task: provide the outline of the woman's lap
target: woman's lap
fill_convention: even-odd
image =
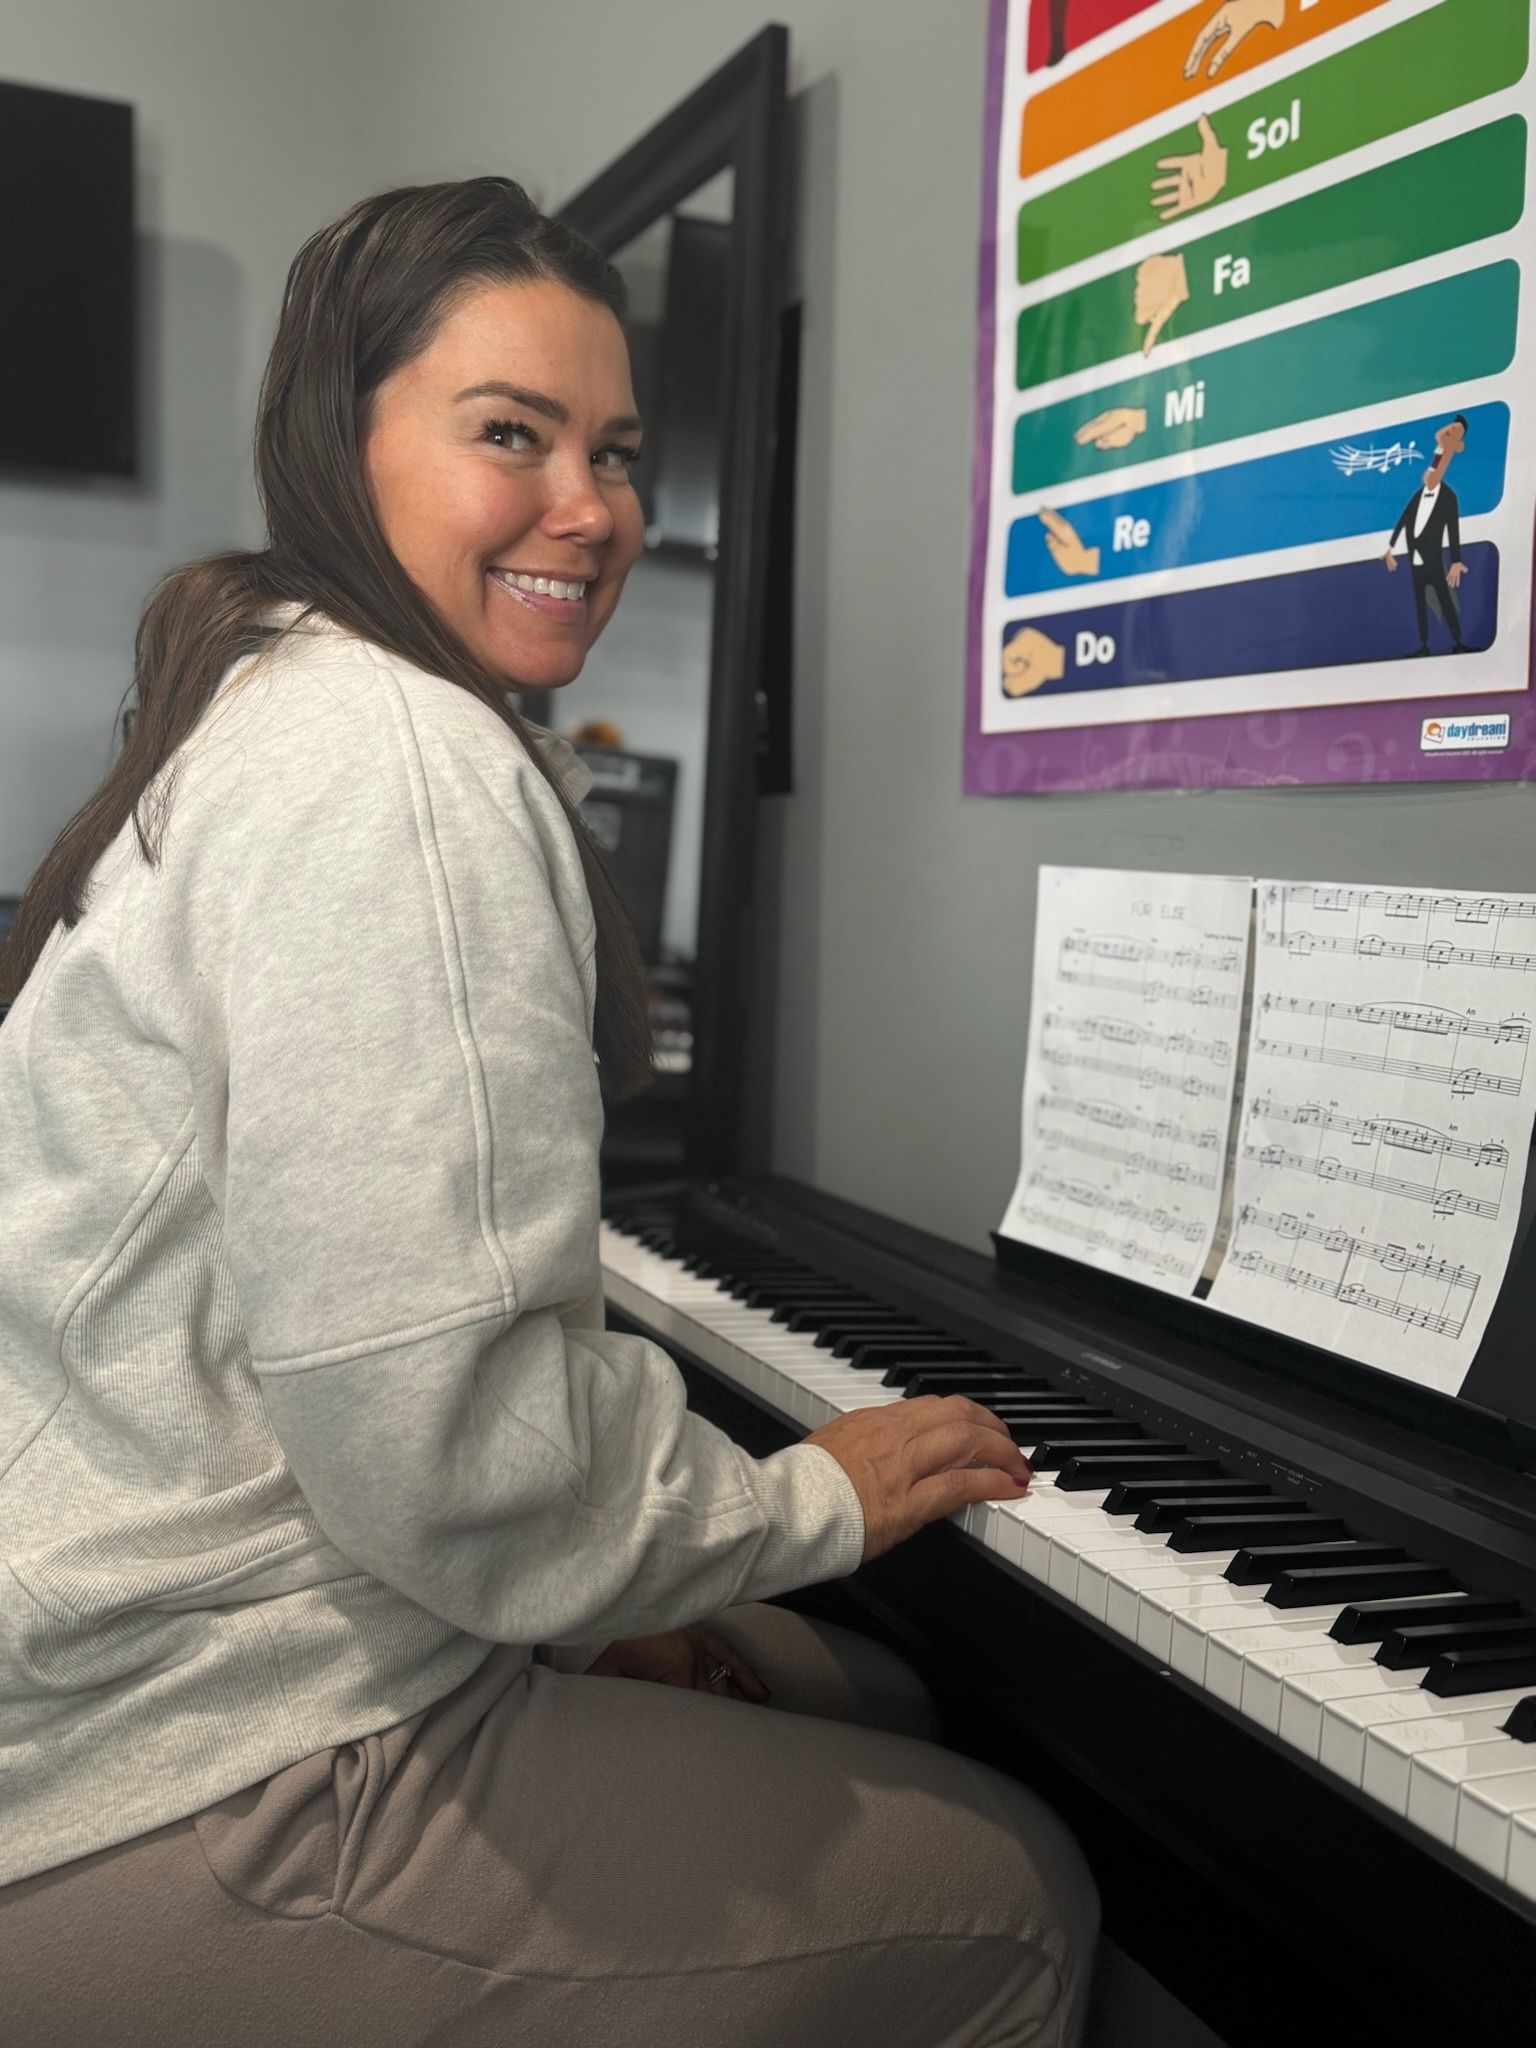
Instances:
[[[872,1645],[781,1611],[750,1608],[720,1619],[776,1693],[769,1708],[628,1680],[563,1676],[496,1652],[458,1692],[403,1726],[308,1760],[178,1826],[0,1893],[0,1974],[23,1998],[26,2048],[86,2048],[154,2041],[155,2048],[349,2048],[623,2043],[632,2048],[709,2038],[733,2048],[819,2048],[822,2043],[951,2048],[1063,2042],[1062,2009],[1080,2019],[1097,1906],[1080,1858],[1059,1822],[1012,1781],[888,1727],[924,1722],[922,1689]]]

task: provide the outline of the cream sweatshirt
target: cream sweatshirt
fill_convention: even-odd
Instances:
[[[680,1374],[656,1345],[604,1330],[597,1243],[601,1109],[592,1049],[593,923],[575,843],[558,802],[510,730],[469,694],[324,621],[296,630],[285,606],[274,646],[234,668],[178,758],[160,866],[143,861],[130,821],[98,864],[82,921],[56,927],[0,1033],[0,1884],[49,1868],[184,1817],[314,1751],[393,1724],[458,1686],[496,1643],[562,1647],[578,1669],[609,1639],[657,1631],[856,1568],[864,1540],[858,1497],[835,1459],[805,1443],[758,1462],[687,1408]],[[544,735],[564,776],[583,773],[568,748]]]

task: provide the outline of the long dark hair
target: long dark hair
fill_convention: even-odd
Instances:
[[[540,213],[519,185],[500,176],[397,189],[366,199],[306,241],[290,268],[254,431],[255,474],[269,537],[265,549],[220,553],[173,571],[155,588],[136,636],[132,716],[121,751],[100,787],[60,832],[32,878],[0,948],[0,1005],[14,1000],[56,925],[80,921],[91,871],[131,815],[143,859],[156,866],[170,792],[164,784],[152,835],[139,812],[147,790],[196,725],[230,664],[272,641],[262,616],[273,602],[288,601],[320,614],[479,697],[516,732],[563,805],[575,835],[595,917],[597,985],[595,1040],[605,1098],[620,1101],[646,1085],[652,1070],[644,974],[633,930],[595,842],[508,698],[505,683],[483,667],[419,592],[386,544],[363,481],[362,453],[373,397],[382,382],[426,347],[456,293],[478,283],[556,280],[625,319],[626,293],[617,269],[581,235]]]

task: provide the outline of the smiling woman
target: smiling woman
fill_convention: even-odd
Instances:
[[[1030,1794],[938,1748],[922,1688],[876,1646],[762,1603],[835,1576],[967,1503],[1018,1496],[1028,1470],[1002,1420],[961,1398],[870,1406],[762,1460],[687,1408],[683,1378],[657,1344],[605,1328],[598,1249],[602,1106],[644,1082],[649,1052],[635,941],[581,816],[578,758],[518,714],[518,695],[569,683],[611,617],[643,539],[629,471],[639,444],[616,271],[505,179],[387,192],[311,237],[292,267],[262,397],[255,452],[269,545],[183,568],[152,596],[137,636],[135,727],[105,785],[60,835],[25,896],[3,965],[17,999],[0,1032],[0,1955],[5,2037],[38,2048],[481,2044],[720,2041],[926,2048],[1076,2037],[1097,1904],[1080,1856]]]
[[[367,485],[386,541],[415,583],[481,661],[519,690],[544,691],[572,681],[610,617],[644,540],[642,509],[629,481],[641,444],[624,336],[612,312],[556,282],[495,283],[465,293],[444,316],[429,346],[380,385],[363,454]],[[518,379],[475,377],[487,366],[512,369]]]

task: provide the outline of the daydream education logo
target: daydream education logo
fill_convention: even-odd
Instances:
[[[1422,721],[1420,751],[1480,751],[1504,749],[1510,744],[1511,722],[1508,713],[1478,718],[1432,718]]]

